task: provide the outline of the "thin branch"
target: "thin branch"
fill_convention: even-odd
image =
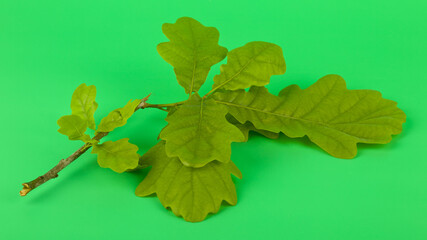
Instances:
[[[31,191],[50,180],[58,177],[58,173],[77,159],[91,148],[93,146],[89,143],[86,143],[80,148],[75,152],[65,159],[63,159],[55,166],[43,175],[40,176],[33,180],[29,182],[23,183],[23,188],[20,192],[20,196],[25,196]],[[178,105],[183,103],[163,104],[150,104],[146,102],[151,94],[146,97],[142,99],[141,103],[136,107],[135,112],[140,109],[152,107],[161,109],[163,107],[174,106]],[[101,132],[96,135],[93,139],[99,141],[104,137],[108,135],[108,132]]]
[[[62,160],[55,166],[43,175],[29,182],[23,183],[23,188],[20,192],[20,196],[25,196],[31,191],[48,181],[50,180],[58,177],[58,173],[66,167],[73,162],[83,154],[89,149],[91,148],[91,144],[87,143],[67,158]],[[101,132],[96,135],[93,139],[100,141],[102,138],[108,135],[108,133]]]
[[[155,108],[166,111],[168,110],[164,108],[171,107],[173,107],[181,105],[185,103],[187,101],[181,101],[181,102],[166,104],[152,104],[146,103],[144,107],[145,108]]]

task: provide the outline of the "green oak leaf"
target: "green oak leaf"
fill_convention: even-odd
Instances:
[[[94,113],[99,105],[95,102],[96,92],[96,88],[94,85],[88,86],[83,83],[75,90],[72,96],[71,105],[72,114],[75,115],[80,116],[83,120],[87,121],[88,127],[94,130],[95,127]]]
[[[110,141],[105,142],[101,144],[93,146],[92,154],[98,154],[97,160],[99,165],[104,168],[109,168],[116,172],[121,173],[127,170],[133,169],[137,167],[139,162],[138,147],[135,145],[128,142],[129,138],[125,138],[114,142]]]
[[[167,117],[171,116],[178,108],[177,106],[172,106],[174,107],[167,107],[167,111],[168,111]],[[158,141],[160,138],[161,133],[162,133],[165,128],[163,128],[160,132],[157,138]]]
[[[171,24],[167,23],[163,25],[162,29],[164,33],[170,41],[159,44],[157,48],[158,52],[164,60],[173,66],[179,84],[184,87],[186,93],[197,92],[205,81],[209,72],[211,67],[225,58],[227,54],[227,49],[218,45],[219,33],[217,29],[212,27],[206,27],[194,19],[188,17],[178,18],[176,24]]]
[[[213,90],[222,89],[231,90],[244,89],[253,86],[264,86],[268,84],[272,75],[277,75],[284,74],[286,70],[286,66],[281,47],[274,44],[265,42],[250,42],[242,47],[234,49],[227,54],[227,64],[221,66],[220,70],[221,70],[220,74],[214,77],[214,81]]]
[[[173,114],[177,109],[177,106],[173,106],[171,107],[167,107],[166,110],[168,112],[168,116]]]
[[[292,138],[307,136],[313,142],[333,156],[341,158],[354,158],[357,153],[357,143],[384,144],[392,140],[391,135],[399,134],[406,119],[404,112],[398,108],[396,102],[382,98],[379,92],[371,90],[347,90],[344,79],[337,75],[327,75],[305,90],[300,89],[297,85],[292,85],[282,90],[279,97],[271,94],[264,87],[252,87],[248,93],[243,90],[216,93],[214,97],[217,103],[227,106],[231,115],[242,123],[248,121],[252,122],[257,129],[262,129],[274,132],[282,132]]]
[[[138,106],[141,102],[140,98],[135,100],[130,100],[124,107],[114,110],[101,120],[101,123],[100,123],[96,132],[98,133],[101,132],[110,132],[114,130],[115,128],[123,126],[127,123],[127,121],[133,114]]]
[[[279,138],[279,133],[276,133],[264,130],[256,129],[254,125],[250,122],[248,121],[243,124],[241,123],[232,116],[233,115],[227,114],[226,119],[231,123],[241,130],[245,138],[245,142],[248,141],[249,137],[249,132],[252,131],[256,132],[266,137],[271,139],[275,139]]]
[[[241,179],[241,173],[233,162],[223,163],[216,161],[211,162],[200,168],[185,167],[177,157],[168,157],[165,152],[165,142],[161,141],[142,156],[143,161],[152,166],[151,170],[145,178],[139,185],[136,190],[136,195],[141,197],[150,195],[156,193],[163,206],[166,208],[170,207],[174,214],[178,216],[182,216],[186,221],[195,222],[203,221],[209,213],[215,213],[219,211],[222,201],[225,201],[232,205],[237,204],[237,197],[235,187],[231,177],[231,173]]]
[[[57,123],[60,127],[61,128],[57,131],[60,133],[69,137],[69,140],[80,140],[86,142],[90,141],[90,136],[86,134],[85,133],[87,129],[87,121],[83,120],[80,116],[74,115],[68,115],[60,118],[57,122]]]
[[[244,137],[237,127],[228,122],[225,117],[227,113],[227,108],[221,104],[216,104],[214,100],[209,98],[201,98],[197,93],[192,95],[186,103],[178,107],[174,114],[169,114],[166,120],[169,124],[160,132],[160,138],[166,141],[166,151],[169,157],[178,157],[185,166],[197,167],[201,167],[214,160],[225,162],[230,161],[231,149],[231,142],[239,142],[244,141]]]

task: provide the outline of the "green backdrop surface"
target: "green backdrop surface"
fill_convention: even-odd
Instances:
[[[0,164],[0,239],[277,239],[418,240],[427,239],[427,168],[426,145],[427,123],[426,70],[427,4],[425,0],[299,1],[230,1],[146,1],[134,0],[112,1],[60,1],[56,0],[24,1],[2,0],[0,4],[1,159]],[[232,158],[244,174],[243,180],[236,180],[239,201],[236,207],[226,206],[202,223],[191,224],[165,210],[156,197],[137,198],[133,191],[147,172],[118,174],[97,166],[95,156],[87,154],[61,172],[60,177],[39,188],[24,198],[19,197],[20,184],[36,177],[76,150],[81,145],[57,133],[56,119],[70,113],[69,105],[72,92],[81,83],[97,85],[99,108],[96,114],[97,122],[110,111],[125,104],[130,99],[141,98],[152,92],[151,103],[166,103],[178,101],[187,97],[177,83],[172,68],[156,53],[156,44],[166,40],[161,31],[162,22],[174,22],[181,16],[190,16],[209,26],[216,26],[220,32],[220,44],[230,50],[256,40],[272,42],[282,46],[287,64],[287,74],[273,77],[269,89],[275,94],[288,84],[299,84],[304,89],[326,74],[339,74],[345,78],[350,89],[373,89],[381,91],[384,97],[397,101],[408,117],[403,132],[387,145],[360,145],[358,157],[351,160],[335,159],[305,139],[296,140],[281,136],[279,140],[269,140],[254,133],[248,143],[233,143]],[[166,125],[164,112],[148,109],[137,113],[126,125],[108,136],[108,141],[126,137],[139,146],[141,154],[155,144],[160,129]],[[205,93],[212,84],[212,77],[220,71],[218,64],[212,70],[201,92]]]

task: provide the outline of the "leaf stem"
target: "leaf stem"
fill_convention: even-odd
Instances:
[[[167,104],[152,104],[146,103],[144,107],[145,108],[156,108],[162,110],[167,111],[167,110],[163,108],[172,107],[173,107],[181,105],[185,103],[187,101],[182,101],[180,102],[173,103]]]
[[[203,96],[206,97],[210,95],[216,91],[220,86],[221,88],[221,85],[218,86],[218,87],[211,89],[208,93]]]

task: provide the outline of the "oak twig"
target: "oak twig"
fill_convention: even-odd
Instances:
[[[29,182],[23,183],[23,188],[20,192],[21,197],[22,196],[26,196],[29,192],[33,190],[39,186],[50,180],[58,177],[58,173],[66,167],[73,162],[83,154],[89,149],[92,147],[89,143],[86,143],[79,149],[67,158],[62,160],[55,166],[43,175],[38,177],[35,179]],[[103,133],[99,133],[92,139],[100,140],[107,135],[109,134],[107,133],[101,132]]]
[[[86,152],[92,147],[91,143],[86,143],[74,153],[65,159],[63,159],[55,166],[43,175],[40,176],[33,180],[29,182],[23,183],[23,188],[20,192],[20,196],[25,196],[31,191],[50,180],[58,177],[58,173],[77,159]],[[150,104],[146,102],[150,95],[146,96],[148,97],[143,98],[141,102],[135,110],[136,111],[140,109],[149,108],[155,108],[163,110],[166,110],[165,107],[176,106],[183,103],[161,104]],[[98,141],[109,134],[108,132],[99,132],[93,139]]]
[[[168,104],[152,104],[146,103],[145,108],[156,108],[162,110],[167,111],[166,107],[173,107],[181,105],[186,101],[182,101],[180,102]]]

